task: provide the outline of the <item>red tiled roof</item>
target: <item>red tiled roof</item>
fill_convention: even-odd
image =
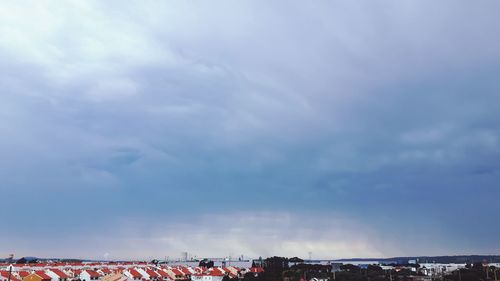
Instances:
[[[135,278],[138,277],[138,278],[142,278],[142,274],[140,274],[137,270],[133,269],[130,269],[128,270],[131,275]]]
[[[189,275],[193,273],[186,267],[183,267],[179,269],[184,273],[184,274]]]
[[[252,267],[251,269],[250,267],[250,272],[255,273],[260,273],[264,272],[264,269],[260,267]]]
[[[106,274],[110,274],[113,272],[108,268],[103,268],[99,269],[104,273]]]
[[[184,275],[183,272],[178,269],[174,268],[171,269],[174,274],[177,275]]]
[[[150,269],[146,269],[146,273],[151,277],[155,278],[156,277],[160,277],[159,274],[154,271]]]
[[[62,271],[58,269],[50,269],[50,271],[51,271],[57,275],[59,276],[59,278],[63,279],[67,279],[70,277],[67,274]]]
[[[89,277],[99,278],[100,276],[101,275],[97,272],[93,270],[84,270],[91,276]]]
[[[216,267],[214,267],[212,271],[213,273],[215,271],[216,272],[224,274],[225,273],[224,269]]]
[[[13,281],[20,281],[19,279],[15,278],[16,277],[12,274],[14,273],[8,273],[10,272],[8,271],[0,271],[0,276],[5,278],[7,279],[9,278],[9,274],[10,274],[10,280]]]
[[[165,272],[162,270],[158,270],[157,272],[160,276],[165,277],[169,277],[169,275]]]
[[[204,273],[198,274],[194,274],[194,276],[223,276],[225,275],[221,272],[217,270],[212,270],[212,271]]]
[[[23,278],[31,274],[30,272],[26,271],[19,271],[18,274],[19,274],[21,278]]]
[[[42,278],[42,280],[50,280],[53,279],[49,276],[43,271],[35,271],[36,274]]]
[[[223,273],[219,271],[215,271],[215,270],[209,273],[211,274],[208,275],[213,276],[224,276],[224,273]]]

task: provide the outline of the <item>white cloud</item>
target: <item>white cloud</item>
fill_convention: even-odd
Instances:
[[[188,252],[191,257],[236,257],[242,254],[252,258],[275,256],[282,256],[307,258],[310,251],[314,258],[327,259],[365,257],[369,258],[414,255],[438,255],[443,253],[456,254],[462,253],[457,249],[449,250],[449,242],[441,233],[442,226],[429,221],[425,224],[433,228],[432,234],[414,230],[420,228],[417,224],[409,222],[402,224],[409,228],[399,229],[384,217],[376,221],[371,221],[339,213],[331,214],[312,212],[303,214],[280,211],[238,211],[192,215],[174,214],[175,210],[154,218],[133,216],[98,223],[82,231],[81,235],[69,230],[63,234],[41,235],[23,244],[13,238],[12,242],[17,253],[26,255],[80,257],[100,259],[103,252],[109,253],[109,259],[145,259],[169,257],[174,259],[179,258],[182,252]],[[411,245],[419,244],[418,250]],[[54,243],[58,243],[59,247],[54,247]],[[389,234],[386,229],[392,229]]]
[[[27,249],[20,245],[18,251],[29,250],[32,254],[49,255],[59,253],[59,255],[72,256],[76,253],[91,258],[99,258],[103,252],[112,253],[109,258],[143,258],[168,256],[172,258],[179,257],[181,252],[187,251],[191,255],[201,257],[219,257],[244,255],[253,257],[277,255],[307,257],[309,252],[313,252],[314,258],[365,257],[376,257],[385,255],[375,242],[381,238],[376,236],[374,231],[351,218],[342,218],[335,216],[315,216],[297,215],[281,212],[237,212],[226,214],[213,214],[201,216],[191,216],[183,218],[167,216],[155,219],[144,218],[110,222],[105,226],[99,226],[77,243],[71,234],[61,242],[67,250],[54,249],[50,246],[34,243]]]

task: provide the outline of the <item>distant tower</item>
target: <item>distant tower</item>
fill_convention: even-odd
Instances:
[[[181,260],[183,261],[187,261],[188,259],[188,252],[182,252],[181,255]]]
[[[310,251],[309,253],[308,251],[309,261],[313,260],[312,259],[312,252]]]

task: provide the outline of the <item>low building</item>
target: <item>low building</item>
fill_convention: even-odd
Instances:
[[[214,270],[206,273],[194,274],[191,275],[191,280],[194,281],[222,281],[222,280],[224,277],[226,275],[217,270]]]
[[[42,271],[38,271],[34,273],[32,273],[23,278],[23,281],[52,281],[51,277],[47,275]]]
[[[175,275],[171,276],[165,271],[163,269],[159,269],[158,271],[157,269],[157,273],[161,276],[160,279],[161,280],[166,281],[173,280],[175,279]]]
[[[133,280],[141,280],[143,275],[136,270],[132,268],[131,268],[127,270],[122,273],[130,279]]]
[[[146,268],[145,271],[146,274],[149,275],[149,279],[152,281],[157,281],[162,278],[161,277],[160,274],[159,274],[153,270],[149,268]]]
[[[7,280],[14,281],[21,281],[15,276],[14,272],[4,271],[0,271],[0,281],[9,281]]]
[[[173,276],[174,278],[172,279],[176,280],[180,280],[185,279],[184,273],[180,270],[176,268],[168,268],[170,269],[166,269],[165,271],[169,276]]]
[[[102,277],[101,281],[128,281],[129,279],[128,277],[121,273],[111,273],[113,274],[104,275],[106,276]]]
[[[81,280],[88,281],[92,281],[99,280],[100,276],[101,275],[97,272],[93,270],[83,270],[80,274],[79,276]]]
[[[49,269],[51,270],[46,270],[45,273],[49,276],[50,276],[52,281],[67,281],[70,277],[64,272],[58,269]]]

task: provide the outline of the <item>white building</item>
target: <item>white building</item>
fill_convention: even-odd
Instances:
[[[92,281],[99,280],[100,276],[101,275],[97,272],[93,270],[85,270],[81,272],[79,276],[81,280],[90,281]]]
[[[46,275],[50,276],[52,281],[67,281],[69,278],[69,276],[64,272],[58,269],[51,269],[45,271]]]
[[[223,274],[218,271],[212,271],[207,273],[195,274],[191,275],[191,280],[194,281],[222,281],[223,277],[224,279],[224,274]]]
[[[133,268],[129,268],[129,269],[123,272],[123,274],[129,278],[131,280],[141,280],[142,278],[142,274],[135,269]]]

